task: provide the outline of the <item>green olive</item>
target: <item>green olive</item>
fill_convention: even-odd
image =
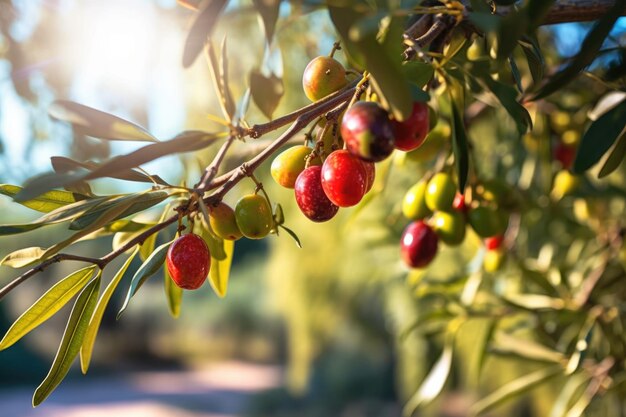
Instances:
[[[233,209],[225,203],[221,202],[216,206],[211,209],[209,218],[211,227],[216,234],[223,239],[236,241],[242,237],[242,233],[237,225],[235,213]]]
[[[436,173],[428,183],[425,196],[426,206],[433,211],[446,211],[450,210],[456,194],[457,189],[451,175],[444,173]]]
[[[251,194],[242,197],[237,203],[235,209],[235,214],[237,225],[244,236],[250,239],[261,239],[268,235],[273,226],[273,220],[272,211],[265,197],[258,194]]]
[[[503,234],[506,230],[508,222],[508,217],[503,213],[489,206],[483,205],[471,209],[468,213],[468,219],[470,224],[479,237],[486,238]]]
[[[420,220],[431,214],[431,210],[426,206],[425,197],[426,188],[428,183],[425,181],[420,181],[411,187],[404,196],[402,210],[405,217],[410,220]]]
[[[460,245],[463,241],[465,237],[466,227],[466,222],[462,213],[454,211],[455,212],[445,212],[439,211],[434,213],[431,220],[433,229],[435,232],[444,243],[450,246]]]

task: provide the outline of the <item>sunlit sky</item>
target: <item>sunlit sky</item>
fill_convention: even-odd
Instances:
[[[8,79],[11,73],[28,72],[32,83],[39,83],[35,89],[42,100],[50,102],[56,98],[44,81],[49,71],[61,72],[71,83],[65,98],[112,112],[123,117],[132,117],[127,112],[133,108],[146,108],[149,130],[158,137],[165,139],[173,136],[184,129],[186,117],[183,80],[185,74],[179,63],[186,30],[177,20],[168,18],[169,9],[177,7],[175,0],[60,0],[54,1],[34,0],[14,2],[22,17],[10,28],[12,36],[21,41],[28,41],[43,15],[55,20],[48,42],[53,45],[50,49],[59,53],[54,56],[50,56],[34,68],[12,68],[7,61],[0,61],[0,89],[0,136],[4,137],[8,168],[20,178],[20,162],[23,162],[29,137],[33,134],[29,118],[30,109],[23,105],[23,99],[17,95]],[[38,142],[32,155],[37,165],[49,169],[48,159],[51,155],[64,153],[66,142],[51,140]],[[137,144],[115,143],[113,153],[123,152]]]

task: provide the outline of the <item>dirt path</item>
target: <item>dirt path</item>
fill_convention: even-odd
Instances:
[[[279,386],[281,382],[281,373],[279,368],[234,362],[215,364],[207,369],[192,371],[140,372],[117,377],[95,378],[86,377],[64,382],[44,403],[36,409],[31,408],[31,399],[34,388],[23,387],[15,389],[0,391],[0,416],[5,417],[234,417],[242,414],[251,395],[257,392]]]

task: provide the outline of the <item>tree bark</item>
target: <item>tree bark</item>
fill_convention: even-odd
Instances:
[[[587,22],[597,20],[609,10],[615,4],[615,0],[557,0],[542,23],[542,25],[547,25],[570,22]],[[500,7],[496,10],[498,14],[508,14],[512,9],[512,7]],[[622,11],[622,15],[626,15],[626,5]]]

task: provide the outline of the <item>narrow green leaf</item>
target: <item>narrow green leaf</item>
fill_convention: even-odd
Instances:
[[[61,207],[90,198],[87,196],[66,191],[54,190],[43,194],[34,199],[20,202],[22,205],[39,212],[48,213]],[[11,197],[15,197],[22,189],[22,187],[5,184],[0,184],[0,194],[1,194]]]
[[[66,173],[78,170],[84,169],[92,171],[100,167],[101,164],[89,161],[87,162],[79,162],[63,156],[54,156],[50,158],[53,169],[56,173]],[[156,175],[147,175],[139,171],[133,169],[129,169],[110,174],[110,178],[119,179],[133,182],[156,183],[162,185],[170,185],[160,177]]]
[[[437,397],[441,392],[450,373],[452,363],[453,351],[453,344],[450,337],[444,348],[442,354],[425,379],[416,393],[409,400],[405,406],[403,412],[403,416],[411,416],[418,407],[429,403]]]
[[[533,85],[538,85],[543,80],[545,69],[545,62],[536,38],[530,36],[524,38],[519,43],[526,57],[527,62],[533,81]]]
[[[182,302],[183,290],[174,283],[171,277],[167,268],[164,268],[164,287],[169,310],[170,314],[173,318],[179,318]],[[214,268],[217,266],[213,263],[212,267]]]
[[[595,25],[585,38],[577,55],[573,57],[565,68],[554,75],[532,98],[532,100],[537,100],[548,96],[555,92],[560,90],[569,83],[585,68],[592,63],[597,56],[602,45],[612,29],[616,21],[621,15],[626,5],[626,0],[616,0],[610,10],[599,19]]]
[[[464,192],[469,170],[468,141],[462,116],[459,109],[455,103],[452,103],[452,139],[453,151],[455,159],[455,165],[458,178],[459,191],[462,195]]]
[[[482,374],[488,353],[488,348],[496,329],[498,323],[496,319],[489,318],[484,320],[480,330],[480,334],[477,335],[475,348],[475,360],[473,361],[472,372],[473,375],[472,380],[478,382]]]
[[[218,260],[223,260],[227,258],[227,255],[225,249],[225,240],[215,234],[210,228],[210,224],[207,222],[197,223],[194,230],[197,234],[203,238],[208,247],[212,257]]]
[[[271,44],[279,14],[280,0],[253,0],[253,4],[261,17],[261,21],[263,24],[263,28],[268,45]]]
[[[373,75],[372,84],[383,102],[397,120],[405,120],[411,115],[413,101],[409,84],[404,75],[402,64],[401,53],[395,46],[401,44],[396,40],[401,38],[401,32],[394,36],[403,21],[394,17],[389,24],[389,30],[382,44],[378,42],[378,33],[374,31],[360,33],[351,28],[350,34],[351,40],[357,44],[365,60],[366,69]]]
[[[525,134],[532,125],[532,120],[526,108],[517,101],[517,91],[512,87],[492,79],[489,75],[482,79],[487,87],[496,97],[500,103],[515,122],[519,136]]]
[[[53,286],[44,294],[14,322],[0,342],[0,350],[3,350],[11,346],[29,332],[47,320],[57,312],[87,284],[97,267],[93,265],[84,268],[69,275],[61,280]]]
[[[302,245],[300,240],[296,233],[289,228],[284,226],[285,225],[280,224],[279,227],[285,230],[289,235],[295,242],[298,248],[302,249]]]
[[[113,294],[136,255],[138,251],[137,247],[128,258],[109,283],[98,301],[93,313],[90,318],[88,326],[80,350],[80,358],[81,370],[83,374],[87,373],[92,355],[93,349],[97,335],[104,313]]]
[[[498,333],[495,342],[492,346],[492,350],[499,354],[513,355],[525,359],[543,362],[562,363],[565,358],[563,354],[547,347],[530,340],[522,339],[503,333]]]
[[[220,67],[219,71],[220,77],[220,89],[224,95],[223,99],[225,103],[226,113],[228,120],[232,122],[236,109],[233,96],[230,88],[229,75],[229,64],[227,52],[227,39],[225,36],[222,41],[221,50]]]
[[[552,365],[521,377],[510,382],[501,387],[473,405],[470,409],[470,416],[476,416],[482,414],[496,407],[507,400],[523,394],[557,376],[563,371],[561,365]]]
[[[126,297],[122,307],[117,314],[117,319],[119,319],[128,306],[131,299],[146,281],[149,278],[153,275],[160,269],[164,262],[166,257],[167,251],[172,241],[160,245],[139,268],[133,277]]]
[[[512,75],[514,79],[517,88],[520,93],[523,92],[522,79],[520,71],[518,66],[513,55],[511,55],[508,59],[510,66]]]
[[[183,57],[183,67],[187,68],[191,66],[201,52],[205,43],[210,37],[214,29],[216,23],[229,0],[205,0],[201,5],[189,32],[184,46]]]
[[[59,100],[52,103],[49,109],[50,116],[58,120],[71,123],[78,133],[102,139],[112,140],[135,141],[144,141],[155,142],[158,140],[153,136],[144,128],[134,123],[125,120],[113,115],[74,102],[63,100]]]
[[[81,230],[95,222],[103,213],[120,204],[130,202],[128,209],[121,213],[115,220],[126,217],[154,206],[165,200],[170,195],[165,191],[151,191],[138,194],[131,194],[118,197],[116,199],[107,201],[89,210],[72,221],[69,226],[69,230]]]
[[[224,240],[224,251],[226,256],[224,259],[220,260],[212,258],[209,276],[209,281],[215,293],[221,298],[225,297],[227,292],[230,271],[234,248],[234,241],[228,240]]]
[[[402,71],[407,80],[412,84],[420,88],[424,86],[431,80],[434,75],[434,70],[433,66],[427,63],[422,62],[418,61],[408,61],[402,65]]]
[[[259,70],[254,70],[250,72],[250,90],[252,99],[257,106],[268,119],[272,119],[272,116],[285,92],[282,78],[272,74],[268,76],[263,75]]]
[[[128,200],[110,208],[110,209],[100,215],[95,221],[78,232],[72,235],[68,238],[48,248],[42,255],[41,259],[45,259],[57,253],[61,250],[99,229],[103,227],[107,224],[121,217],[133,204],[133,200]]]
[[[130,169],[167,155],[195,151],[206,147],[225,134],[214,134],[198,131],[187,131],[168,141],[154,143],[143,147],[128,154],[115,157],[101,164],[96,168],[90,171],[86,170],[79,170],[61,174],[53,173],[46,174],[32,179],[27,182],[23,190],[15,196],[16,201],[30,200],[51,189],[63,187],[83,181],[106,177],[118,177],[120,172],[125,172]]]
[[[70,184],[75,184],[81,182],[85,176],[89,173],[87,170],[81,169],[72,172],[57,174],[59,173],[45,173],[29,179],[25,182],[24,186],[20,192],[14,196],[14,200],[19,203],[37,198],[44,193],[57,188],[62,188]]]
[[[626,155],[626,130],[622,132],[609,156],[606,160],[598,175],[598,178],[603,178],[607,176],[616,170],[620,165],[623,161]]]
[[[501,299],[509,304],[529,311],[542,310],[562,310],[565,306],[565,302],[559,298],[555,298],[539,294],[508,294]]]
[[[0,265],[15,268],[21,268],[36,262],[40,259],[41,255],[45,252],[46,248],[36,247],[30,247],[28,248],[20,249],[11,253],[7,255],[0,261]]]
[[[35,391],[32,402],[33,406],[35,407],[42,403],[62,381],[67,374],[75,358],[78,354],[88,327],[89,321],[96,305],[100,288],[101,276],[101,271],[99,271],[96,277],[86,286],[77,299],[74,305],[71,313],[60,345],[48,375]]]
[[[582,385],[589,381],[589,377],[585,372],[581,372],[569,376],[555,401],[549,417],[565,417],[568,411],[576,400],[582,395],[581,390]]]
[[[626,126],[626,100],[605,113],[590,125],[583,137],[579,146],[573,168],[574,173],[582,173],[597,163],[616,141]]]

